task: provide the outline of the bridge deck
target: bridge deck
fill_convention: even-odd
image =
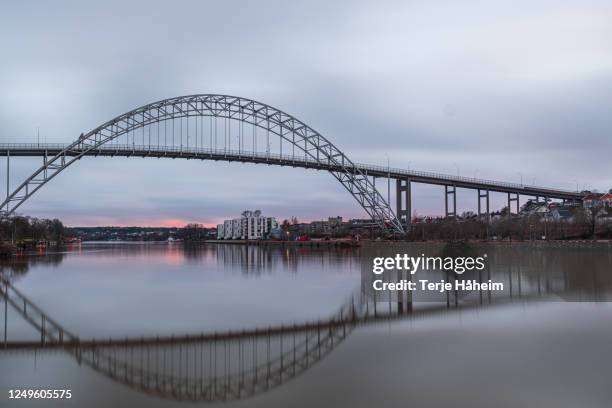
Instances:
[[[245,151],[188,147],[181,148],[173,146],[117,145],[109,145],[87,152],[87,156],[124,157],[134,157],[175,158],[200,160],[231,161],[296,167],[323,170],[340,170],[334,165],[323,165],[309,157]],[[453,185],[460,188],[488,190],[494,192],[509,193],[558,199],[581,200],[584,195],[579,192],[536,186],[451,175],[356,163],[355,165],[361,172],[373,177],[399,179],[405,179],[409,178],[412,182],[437,185]],[[46,155],[52,157],[60,153],[67,146],[63,144],[0,144],[0,155],[41,157]]]

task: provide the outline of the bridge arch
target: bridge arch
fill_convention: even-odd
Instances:
[[[244,124],[251,127],[253,137],[252,152],[255,153],[257,129],[265,131],[268,151],[270,147],[269,137],[276,138],[282,153],[283,145],[289,146],[295,156],[296,149],[305,158],[334,169],[329,171],[357,201],[370,217],[381,227],[397,233],[404,233],[404,229],[389,204],[376,188],[373,182],[339,149],[335,145],[312,128],[291,115],[263,103],[241,97],[213,94],[197,94],[166,99],[139,107],[114,118],[78,138],[53,157],[45,158],[43,165],[15,189],[0,206],[3,215],[10,215],[39,189],[69,166],[91,151],[107,144],[111,144],[123,137],[135,144],[135,132],[142,130],[142,139],[145,140],[145,128],[156,126],[159,143],[160,124],[164,123],[164,132],[166,123],[171,120],[173,124],[178,120],[187,119],[187,143],[189,143],[189,118],[210,118],[211,136],[209,144],[213,145],[212,130],[214,121],[215,147],[217,143],[217,128],[218,120],[238,122],[239,150],[243,148],[242,144],[245,137]],[[231,135],[227,133],[227,123],[224,123],[224,141],[226,146]],[[181,149],[183,145],[183,131],[181,127]],[[203,124],[200,124],[200,132],[203,132]],[[196,136],[198,131],[196,119]]]

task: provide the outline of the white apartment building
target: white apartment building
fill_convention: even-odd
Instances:
[[[246,210],[241,213],[241,218],[229,220],[225,220],[223,224],[217,224],[217,239],[223,239],[227,240],[238,239],[244,239],[253,240],[265,238],[268,236],[271,230],[278,228],[278,223],[274,217],[263,217],[260,210]]]

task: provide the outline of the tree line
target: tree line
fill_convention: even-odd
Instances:
[[[0,222],[0,240],[7,242],[32,241],[39,241],[44,240],[54,242],[62,242],[67,235],[67,229],[59,219],[42,219],[26,216],[12,216],[14,217],[3,218]]]
[[[592,217],[577,213],[571,222],[550,220],[543,221],[538,217],[503,217],[489,222],[477,218],[465,220],[443,219],[435,219],[430,222],[413,224],[407,238],[411,240],[450,240],[461,239],[484,240],[496,239],[503,240],[539,240],[544,239],[551,240],[612,238],[612,224],[596,225]]]

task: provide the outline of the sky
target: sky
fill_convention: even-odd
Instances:
[[[146,103],[180,95],[214,93],[236,95],[261,101],[296,116],[332,141],[354,161],[476,177],[575,190],[612,188],[612,3],[605,1],[337,1],[262,1],[90,2],[8,2],[0,15],[0,143],[36,142],[39,128],[41,142],[68,143],[107,120]],[[346,218],[365,218],[365,212],[330,174],[318,171],[248,164],[157,159],[90,157],[65,170],[18,209],[20,213],[38,217],[58,217],[70,226],[115,225],[183,225],[191,221],[209,225],[238,216],[243,209],[258,209],[281,220],[293,216],[306,221],[340,215]],[[444,209],[442,187],[413,185],[413,210],[418,214],[440,214]],[[42,163],[38,158],[11,159],[11,188],[16,186]],[[458,194],[459,212],[476,208],[476,192],[462,189]],[[503,205],[503,195],[492,198],[497,207]],[[0,168],[5,179],[5,161],[1,158]]]

